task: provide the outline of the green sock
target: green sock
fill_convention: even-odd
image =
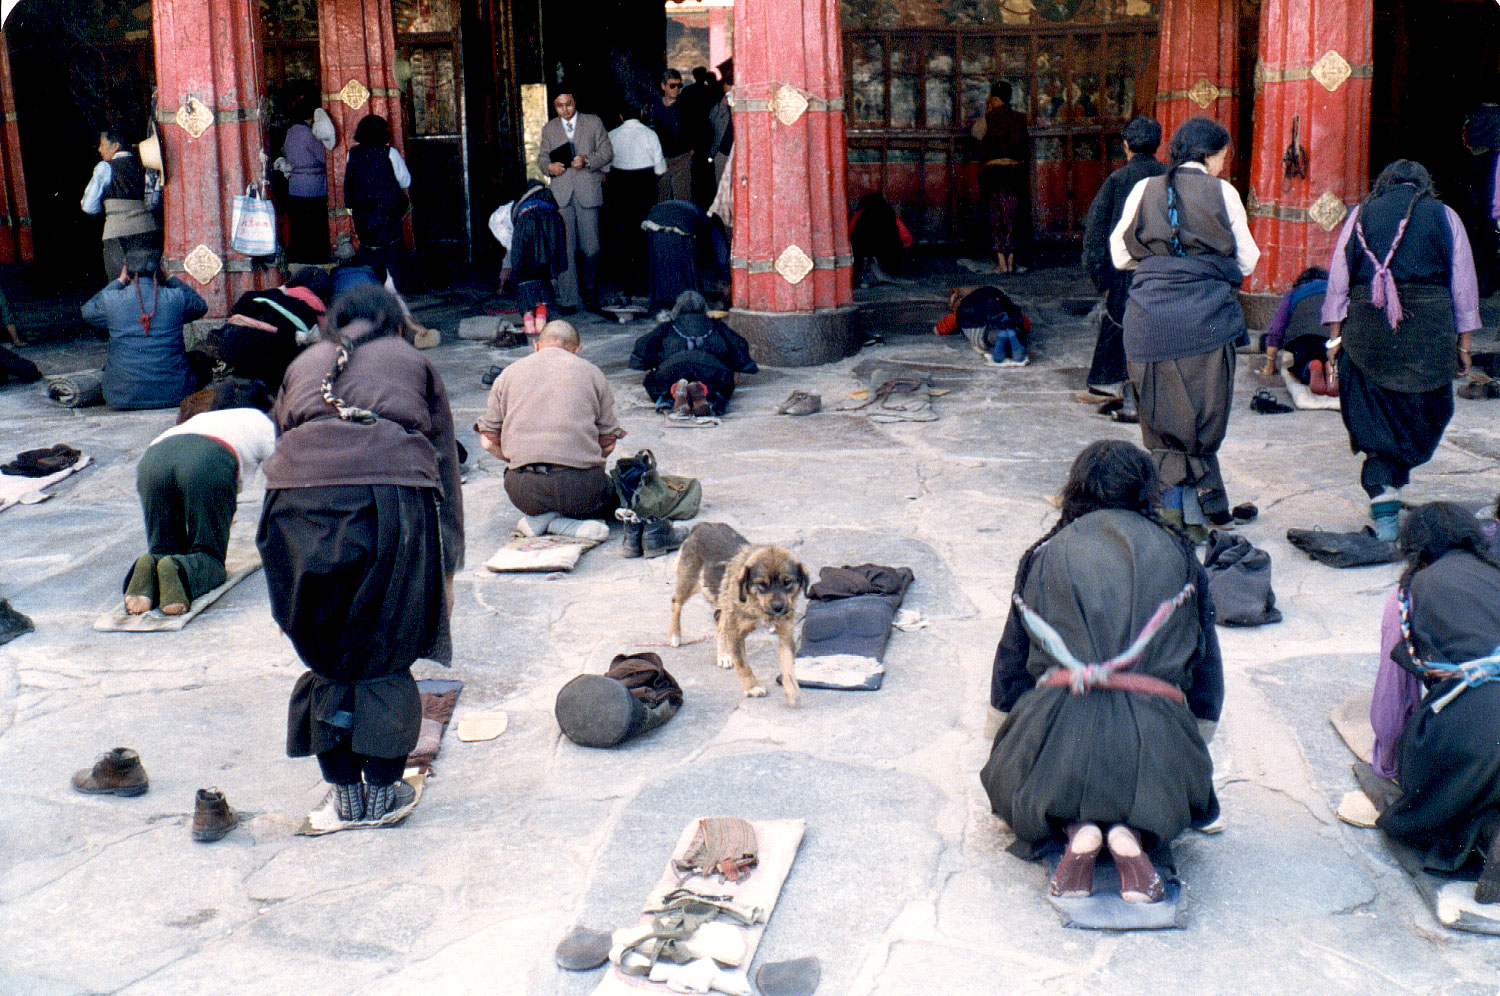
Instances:
[[[133,567],[125,591],[126,596],[140,596],[155,601],[157,593],[156,557],[149,553],[139,556]]]
[[[177,604],[189,606],[190,599],[178,565],[172,556],[163,556],[157,561],[156,570],[158,589],[158,606],[167,606]]]

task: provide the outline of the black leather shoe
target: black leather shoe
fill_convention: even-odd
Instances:
[[[502,372],[503,368],[497,365],[492,365],[481,377],[481,385],[488,386],[492,385]]]
[[[643,535],[644,523],[634,512],[628,509],[617,509],[616,518],[624,525],[624,533],[621,550],[622,557],[635,558],[643,556]]]
[[[647,558],[651,558],[663,555],[679,548],[687,537],[689,530],[673,526],[669,520],[659,517],[650,517],[641,523],[641,533],[642,555]]]

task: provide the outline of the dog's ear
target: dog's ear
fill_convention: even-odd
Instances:
[[[738,601],[742,603],[748,602],[750,597],[750,590],[749,592],[751,570],[747,562],[742,571],[741,571],[737,587],[738,593]]]
[[[799,561],[795,563],[797,581],[804,596],[808,596],[810,589],[810,579],[808,574],[804,567]]]

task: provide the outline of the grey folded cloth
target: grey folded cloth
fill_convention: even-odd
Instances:
[[[75,408],[103,403],[102,380],[102,370],[90,369],[48,376],[47,396],[54,403],[62,407]]]

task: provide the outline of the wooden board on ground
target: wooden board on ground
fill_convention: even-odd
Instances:
[[[1165,883],[1165,898],[1159,903],[1128,903],[1121,898],[1118,872],[1111,862],[1101,860],[1095,869],[1093,895],[1080,898],[1047,897],[1047,901],[1059,912],[1063,926],[1081,929],[1120,931],[1170,929],[1183,927],[1187,903],[1186,888],[1170,871],[1159,865],[1155,867]],[[1060,855],[1054,855],[1047,860],[1048,882],[1055,869]]]
[[[1298,410],[1340,410],[1340,398],[1314,394],[1308,386],[1300,382],[1287,367],[1283,367],[1280,373],[1294,405]]]
[[[335,791],[332,787],[319,806],[310,812],[295,833],[306,836],[321,836],[346,830],[382,828],[393,826],[403,821],[416,807],[423,797],[428,772],[419,768],[406,768],[403,781],[414,789],[415,796],[406,806],[387,814],[378,820],[345,822],[338,818],[335,796]]]
[[[1417,890],[1439,923],[1450,929],[1483,934],[1500,936],[1500,905],[1476,903],[1474,899],[1475,881],[1443,877],[1433,874],[1424,869],[1422,857],[1418,852],[1382,834],[1387,847],[1412,878]]]
[[[548,535],[539,537],[514,536],[499,548],[484,564],[485,568],[494,573],[520,572],[561,572],[571,571],[584,552],[598,545],[599,541]]]
[[[636,927],[649,927],[653,918],[651,910],[660,908],[665,897],[684,887],[699,893],[718,897],[741,908],[752,907],[764,912],[753,924],[737,928],[743,937],[745,953],[737,967],[716,969],[727,986],[715,985],[717,991],[752,992],[748,974],[762,936],[796,856],[805,832],[805,821],[798,819],[750,821],[756,834],[758,864],[737,883],[691,875],[684,878],[674,869],[673,862],[686,856],[691,848],[699,820],[689,822],[676,843],[662,876],[646,900]],[[593,996],[628,996],[645,992],[672,993],[665,982],[654,983],[643,977],[624,974],[617,963],[607,967],[605,977],[593,991]]]
[[[1331,724],[1344,742],[1360,761],[1370,765],[1373,758],[1374,732],[1369,719],[1372,695],[1364,693],[1351,695],[1334,708],[1330,716]]]
[[[187,612],[174,616],[165,615],[157,609],[136,616],[126,612],[123,599],[112,609],[100,615],[93,623],[93,630],[104,632],[178,632],[232,588],[261,567],[261,561],[254,540],[254,525],[247,529],[232,534],[226,557],[227,578],[225,583],[194,599]]]

